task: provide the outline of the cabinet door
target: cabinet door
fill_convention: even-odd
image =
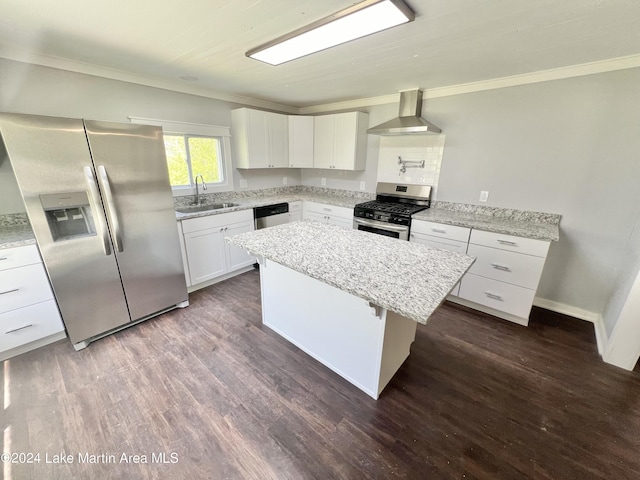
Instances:
[[[288,167],[289,162],[288,155],[288,119],[286,115],[269,113],[267,119],[269,148],[268,157],[268,164],[271,168],[276,167]]]
[[[357,117],[353,111],[349,113],[339,114],[335,114],[335,132],[334,163],[334,168],[347,170],[354,169],[354,165],[357,145],[356,146],[357,139],[356,135],[357,127]]]
[[[327,217],[329,216],[316,212],[308,211],[304,211],[304,218],[305,220],[309,220],[316,221],[322,223],[327,223]]]
[[[352,229],[353,227],[353,220],[352,218],[348,219],[342,217],[332,216],[327,216],[327,223],[341,227],[347,229]]]
[[[300,221],[302,218],[301,212],[300,211],[297,211],[293,212],[289,212],[289,222],[293,222]]]
[[[296,168],[313,168],[314,164],[314,117],[308,116],[298,116],[292,115],[288,117],[289,131],[289,149],[288,153],[289,159],[289,167]]]
[[[223,234],[223,226],[185,234],[185,245],[189,267],[191,283],[193,285],[209,280],[226,273],[225,248]]]
[[[468,243],[454,240],[444,239],[437,237],[412,232],[410,235],[410,241],[417,243],[424,244],[436,248],[462,253],[466,253]]]
[[[457,240],[441,239],[442,238],[412,232],[410,235],[410,241],[416,243],[427,245],[431,247],[466,254],[468,244]],[[460,281],[453,288],[449,295],[459,296]]]
[[[268,133],[266,112],[251,110],[247,110],[247,136],[248,146],[247,150],[249,156],[248,161],[250,168],[267,168],[269,163],[268,153],[269,149]]]
[[[230,244],[225,241],[225,245],[227,261],[227,271],[231,272],[255,263],[255,258],[245,250]],[[224,237],[230,237],[242,233],[249,232],[254,230],[253,222],[244,222],[241,223],[230,225],[224,229]]]
[[[314,168],[332,168],[334,161],[334,126],[335,124],[334,115],[324,115],[315,117],[314,122]]]

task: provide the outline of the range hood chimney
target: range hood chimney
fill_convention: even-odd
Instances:
[[[400,92],[399,115],[398,117],[367,130],[367,133],[379,135],[400,135],[431,134],[437,134],[441,133],[441,129],[421,117],[422,103],[422,91],[417,89]]]

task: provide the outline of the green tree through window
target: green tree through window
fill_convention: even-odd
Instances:
[[[224,182],[220,139],[212,137],[170,134],[165,134],[164,139],[171,187],[186,187],[193,186],[195,176],[202,174],[205,182],[214,184]]]

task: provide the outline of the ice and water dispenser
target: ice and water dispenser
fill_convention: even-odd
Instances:
[[[67,193],[46,194],[40,195],[40,200],[44,210],[53,240],[57,242],[77,238],[94,235],[96,234],[95,227],[87,194],[86,192],[65,192]]]

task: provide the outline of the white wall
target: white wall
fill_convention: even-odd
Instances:
[[[129,116],[226,126],[231,126],[231,109],[243,106],[238,104],[165,90],[29,64],[0,59],[0,111],[125,122],[129,122]],[[265,172],[234,170],[234,190],[240,190],[240,179],[246,180],[248,185],[245,189],[256,189],[282,186],[283,171]],[[299,185],[301,180],[299,170],[286,171],[289,185]],[[10,172],[0,166],[0,187],[11,182],[8,178]],[[3,204],[6,192],[2,188]]]
[[[614,291],[620,284],[618,277],[623,267],[628,266],[625,249],[640,211],[640,163],[638,155],[640,151],[640,68],[609,73],[425,100],[423,106],[423,116],[443,129],[446,139],[437,194],[437,200],[477,204],[481,190],[489,190],[489,201],[483,205],[562,214],[560,242],[552,244],[538,292],[539,297],[590,312],[594,317],[603,313]],[[366,172],[309,171],[302,174],[303,185],[318,185],[321,177],[327,177],[327,187],[357,189],[359,179],[367,179],[367,191],[374,191],[380,137],[370,136]],[[397,116],[397,105],[383,105],[359,109],[370,113],[370,127]],[[606,329],[610,334],[616,321],[615,315],[605,316]]]
[[[550,212],[562,214],[560,242],[552,244],[538,292],[540,297],[597,313],[603,312],[612,294],[618,274],[627,261],[625,250],[640,209],[640,162],[637,157],[640,150],[640,69],[628,70],[429,100],[423,110],[448,135],[440,178],[439,200],[476,203],[481,189],[490,191],[488,205]],[[606,319],[609,333],[613,327],[614,319]]]

